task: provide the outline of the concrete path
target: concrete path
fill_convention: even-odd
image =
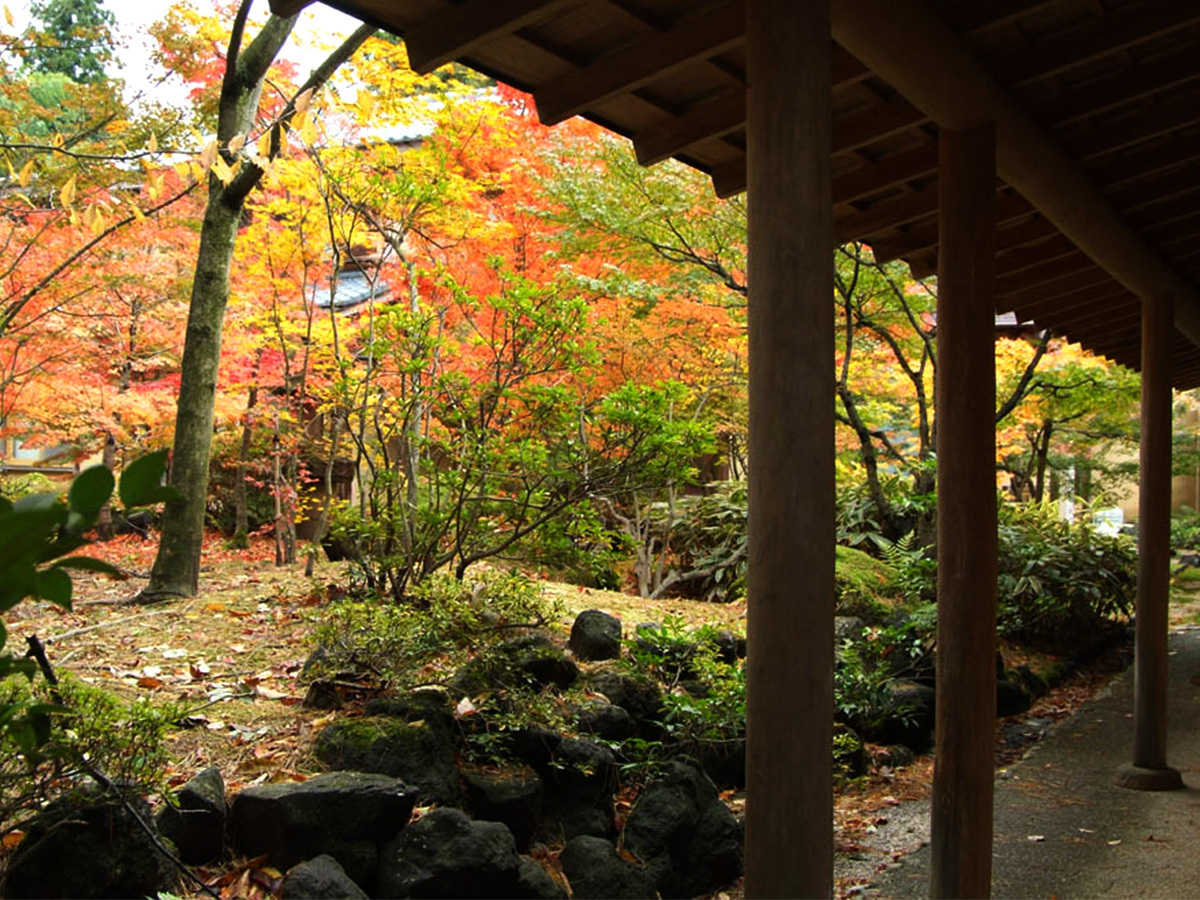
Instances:
[[[1171,634],[1168,762],[1183,773],[1184,790],[1160,793],[1135,792],[1113,786],[1113,776],[1120,765],[1132,759],[1132,669],[1061,723],[1021,761],[997,776],[993,860],[993,895],[998,898],[1200,898],[1200,629],[1192,627]],[[872,897],[928,897],[928,817],[924,818],[923,846],[879,874],[862,894]]]

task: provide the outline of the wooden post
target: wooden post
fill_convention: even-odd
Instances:
[[[747,7],[748,100],[749,332],[750,375],[747,750],[746,889],[747,897],[809,897],[831,895],[833,865],[831,755],[835,532],[833,412],[834,342],[832,262],[830,26],[828,0],[749,0]]]
[[[1139,544],[1135,663],[1134,762],[1119,769],[1115,780],[1119,786],[1142,790],[1169,790],[1183,787],[1180,772],[1166,765],[1167,641],[1167,619],[1169,595],[1169,536],[1171,481],[1172,405],[1170,358],[1172,335],[1173,304],[1169,296],[1142,299],[1142,362],[1138,540]]]
[[[994,258],[995,144],[991,123],[963,130],[941,129],[939,187],[938,361],[936,391],[938,482],[938,631],[935,772],[933,793],[931,897],[988,897],[991,889],[992,828],[996,678],[995,674],[997,566],[996,485],[995,479]]]

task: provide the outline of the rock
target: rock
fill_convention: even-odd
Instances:
[[[626,710],[634,720],[641,735],[648,738],[655,738],[661,735],[662,701],[662,691],[654,681],[644,675],[632,675],[610,668],[589,674],[588,683],[592,690],[603,695],[609,702]]]
[[[886,718],[867,738],[878,744],[904,744],[916,752],[920,752],[927,747],[932,737],[935,724],[936,690],[931,686],[908,680],[898,680],[891,685],[891,707]]]
[[[722,662],[733,665],[739,659],[746,658],[747,646],[747,641],[745,637],[736,634],[728,630],[722,629],[715,634],[715,643],[718,659]]]
[[[661,775],[645,787],[627,820],[624,832],[624,847],[642,861],[658,892],[665,898],[686,898],[711,893],[737,879],[742,873],[741,832],[733,815],[719,797],[715,786],[697,767],[678,761],[668,761]]]
[[[579,732],[595,735],[605,740],[621,741],[634,736],[637,732],[637,724],[624,708],[601,700],[590,700],[580,706],[575,716]]]
[[[519,866],[517,888],[517,896],[534,900],[568,900],[568,894],[564,886],[548,872],[546,868],[537,861],[526,856],[521,856]]]
[[[390,840],[408,823],[418,793],[395,777],[354,772],[331,772],[300,783],[266,785],[247,788],[234,797],[231,809],[233,844],[236,851],[250,857],[266,854],[277,869],[288,869],[302,861],[325,853],[334,856],[352,880],[369,889],[377,867],[379,846]]]
[[[504,825],[494,822],[473,822],[458,810],[446,808],[430,812],[405,829],[381,850],[376,895],[386,897],[457,898],[516,897],[520,863],[513,837]]]
[[[408,721],[386,716],[338,719],[321,731],[314,744],[314,756],[332,769],[374,773],[402,779],[410,786],[416,788],[420,801],[449,805],[460,805],[462,797],[454,746],[445,730],[425,720]]]
[[[1032,699],[1022,686],[1012,681],[1003,679],[997,681],[997,717],[1001,718],[1026,712],[1032,707]]]
[[[568,689],[578,679],[579,669],[546,634],[533,633],[516,637],[497,645],[488,655],[473,658],[450,679],[449,687],[454,695],[474,696],[485,691],[501,687],[514,687],[527,686],[539,689],[552,686],[560,690]]]
[[[868,755],[864,744],[860,736],[852,729],[837,722],[834,727],[833,759],[835,766],[839,766],[846,777],[855,778],[865,774],[868,769]]]
[[[368,700],[364,706],[364,716],[388,716],[402,719],[407,722],[424,721],[444,732],[448,737],[453,738],[457,728],[454,716],[453,700],[445,690],[439,689],[422,688],[411,692],[402,697],[378,697]]]
[[[507,752],[515,759],[539,770],[550,763],[562,742],[562,735],[557,731],[537,726],[530,726],[509,732],[504,743]]]
[[[223,853],[227,811],[224,782],[219,768],[212,767],[197,774],[178,791],[176,797],[179,806],[165,804],[156,817],[156,824],[160,833],[174,843],[181,860],[190,865],[205,864]]]
[[[475,819],[503,823],[512,832],[518,851],[528,852],[543,806],[543,782],[536,772],[527,769],[518,771],[501,773],[479,772],[466,772],[463,777],[466,787],[467,803]]]
[[[877,752],[877,764],[886,765],[894,769],[914,764],[916,757],[915,753],[908,747],[902,744],[891,744],[883,747]]]
[[[566,738],[561,741],[552,761],[538,770],[545,784],[545,797],[538,831],[549,840],[568,839],[583,834],[604,837],[615,836],[612,796],[616,786],[616,760],[609,748],[585,739]]]
[[[53,802],[43,810],[26,830],[26,836],[8,858],[2,895],[9,898],[71,897],[78,898],[141,897],[178,890],[176,872],[121,801],[107,798],[80,802],[65,799]],[[155,827],[149,805],[141,798],[132,798],[128,805],[149,828]]]
[[[335,858],[325,853],[295,866],[288,871],[283,881],[280,894],[281,900],[364,900],[369,897],[346,873]]]
[[[834,616],[834,633],[835,643],[839,645],[846,640],[856,640],[862,637],[865,626],[864,620],[856,616]]]
[[[309,686],[302,704],[303,708],[326,710],[340,709],[343,705],[342,692],[332,679],[315,679]]]
[[[583,835],[569,840],[560,854],[559,860],[571,885],[573,897],[577,900],[601,900],[605,898],[621,898],[625,900],[654,900],[656,893],[652,878],[644,870],[622,858],[610,841],[598,837]]]
[[[1021,685],[1033,697],[1042,697],[1050,690],[1047,681],[1035,672],[1027,664],[1023,664],[1008,672],[1009,679]]]
[[[580,612],[572,625],[568,646],[578,659],[589,661],[595,661],[619,658],[621,651],[621,641],[622,631],[620,619],[595,608]]]
[[[697,741],[682,745],[682,756],[700,767],[713,782],[725,788],[741,789],[745,787],[745,736],[727,740],[709,740]]]

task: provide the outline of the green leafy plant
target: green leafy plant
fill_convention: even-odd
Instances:
[[[96,524],[99,512],[112,494],[115,482],[112,473],[102,465],[83,470],[71,483],[64,500],[59,493],[30,494],[14,502],[0,497],[0,613],[8,611],[25,598],[38,598],[70,610],[73,588],[70,571],[85,570],[119,575],[112,566],[90,557],[75,555],[75,551],[89,543],[83,534]],[[56,711],[53,704],[30,701],[0,703],[0,736],[12,740],[22,753],[31,756],[50,739],[50,714]],[[167,450],[141,457],[125,468],[118,488],[119,496],[126,507],[156,503],[174,497],[172,489],[160,486]],[[0,619],[0,680],[17,674],[32,679],[37,667],[32,659],[16,657],[6,650],[7,631]]]
[[[540,626],[562,615],[561,604],[546,599],[537,583],[517,573],[489,572],[466,584],[442,572],[413,588],[412,602],[400,605],[372,600],[354,600],[337,603],[318,613],[311,630],[311,639],[321,650],[320,671],[333,673],[347,670],[370,675],[386,686],[404,688],[438,681],[470,656],[482,654],[512,633],[513,628]]]
[[[1195,550],[1200,549],[1200,513],[1189,507],[1181,507],[1172,511],[1170,527],[1170,545],[1173,550]]]
[[[1075,647],[1094,638],[1116,619],[1131,613],[1136,597],[1136,547],[1128,537],[1103,535],[1087,522],[1088,516],[1078,516],[1076,523],[1060,519],[1055,504],[1001,504],[999,520],[999,626],[1002,634],[1030,640],[1051,647]]]

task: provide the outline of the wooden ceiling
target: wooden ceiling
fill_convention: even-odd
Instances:
[[[937,257],[937,123],[959,126],[974,110],[997,121],[998,146],[996,312],[1014,312],[1131,368],[1140,369],[1140,292],[1169,292],[1175,297],[1176,329],[1172,362],[1173,382],[1182,389],[1200,384],[1200,0],[833,0],[833,190],[836,239],[869,242],[878,258],[907,260],[916,276],[935,274]],[[325,0],[330,5],[404,36],[414,68],[425,72],[454,58],[534,95],[541,119],[549,125],[580,114],[632,139],[639,161],[649,165],[672,156],[709,174],[719,195],[739,193],[746,186],[746,66],[743,1],[730,0]],[[275,12],[292,12],[308,0],[271,0]]]

